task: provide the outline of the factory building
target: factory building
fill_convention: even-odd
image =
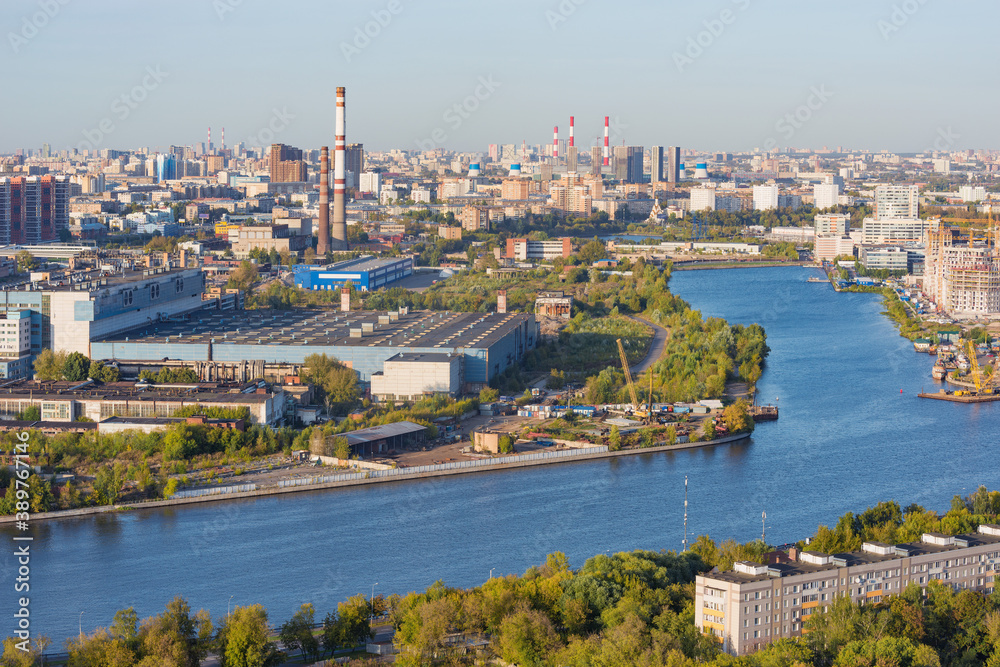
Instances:
[[[32,371],[31,338],[31,313],[27,310],[12,310],[5,313],[0,313],[0,379],[16,379],[28,377]]]
[[[401,353],[385,361],[382,372],[374,373],[371,378],[371,394],[374,399],[382,401],[400,401],[417,400],[429,396],[445,394],[454,397],[461,393],[462,381],[462,356],[457,354],[413,354]]]
[[[38,354],[44,349],[90,355],[89,345],[92,340],[137,328],[162,319],[187,313],[203,308],[204,277],[200,269],[162,269],[126,270],[109,275],[106,270],[75,274],[54,282],[37,283],[34,289],[0,290],[0,312],[30,310],[31,354]]]
[[[572,239],[567,237],[538,241],[521,238],[507,238],[505,257],[518,261],[541,260],[551,260],[561,257],[567,260],[572,254]]]
[[[413,271],[413,261],[412,257],[378,259],[371,256],[367,256],[321,267],[307,265],[296,267],[294,277],[295,285],[300,288],[314,291],[339,289],[350,282],[359,291],[370,291],[375,290],[412,275]]]
[[[364,382],[370,382],[373,374],[384,371],[384,362],[400,354],[454,354],[462,357],[462,392],[477,391],[508,368],[516,364],[537,345],[538,327],[533,314],[466,313],[423,311],[410,313],[405,309],[391,312],[314,310],[258,311],[206,311],[194,314],[184,322],[157,322],[136,335],[118,334],[91,344],[92,358],[114,360],[124,363],[165,359],[189,362],[210,362],[228,363],[257,360],[267,363],[302,364],[310,354],[324,354],[337,359],[354,370]]]
[[[733,571],[707,573],[696,577],[695,600],[695,622],[698,628],[716,638],[724,650],[734,655],[751,653],[778,639],[803,636],[808,618],[829,608],[835,598],[848,595],[853,603],[877,603],[890,595],[899,596],[910,583],[925,589],[932,579],[957,591],[968,589],[990,594],[994,591],[994,578],[1000,575],[1000,526],[981,524],[975,534],[952,536],[925,532],[919,542],[895,545],[867,541],[859,552],[830,555],[807,551],[773,552],[770,564],[737,561]]]
[[[201,386],[194,384],[161,388],[140,386],[134,383],[116,383],[99,387],[88,381],[82,383],[76,382],[40,383],[31,380],[6,385],[0,390],[0,420],[13,420],[17,414],[29,407],[39,407],[42,421],[72,422],[83,416],[97,422],[113,417],[144,418],[171,417],[182,408],[193,406],[206,406],[231,409],[248,408],[252,423],[276,425],[284,418],[289,398],[283,390],[267,391],[261,383],[254,383],[231,393],[229,388],[221,388],[216,385]]]

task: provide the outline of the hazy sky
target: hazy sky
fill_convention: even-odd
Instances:
[[[571,114],[576,116],[577,146],[590,146],[603,131],[603,116],[613,117],[613,144],[676,145],[706,150],[745,150],[764,145],[882,149],[905,152],[939,148],[998,148],[994,128],[999,96],[995,73],[1000,47],[994,35],[1000,8],[996,0],[839,0],[710,0],[706,2],[637,0],[397,0],[354,2],[303,0],[0,0],[3,102],[0,120],[0,153],[50,143],[54,150],[79,146],[122,148],[203,142],[209,125],[217,145],[224,125],[227,144],[283,142],[305,148],[334,143],[334,88],[347,86],[347,139],[373,149],[429,147],[484,151],[489,143],[549,143],[556,124],[565,139]]]

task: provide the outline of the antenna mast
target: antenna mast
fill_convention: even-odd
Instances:
[[[688,477],[685,475],[684,490],[684,528],[683,551],[686,552],[688,543],[687,534],[688,505]]]
[[[766,511],[762,511],[762,542],[766,544]]]

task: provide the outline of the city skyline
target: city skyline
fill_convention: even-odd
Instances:
[[[626,12],[587,0],[535,3],[519,0],[492,7],[441,1],[429,7],[398,0],[335,8],[311,0],[280,9],[250,0],[183,0],[157,8],[110,0],[95,6],[57,0],[11,1],[1,13],[10,86],[22,91],[22,102],[8,109],[10,131],[0,143],[2,153],[49,143],[54,151],[82,147],[131,149],[142,146],[192,145],[203,140],[210,125],[216,145],[225,126],[228,145],[278,142],[311,148],[333,143],[335,86],[347,86],[352,111],[349,138],[375,150],[437,148],[484,152],[490,143],[548,144],[553,123],[567,139],[569,115],[576,116],[576,145],[588,148],[601,140],[604,116],[612,116],[613,145],[678,145],[709,151],[794,146],[913,152],[997,147],[989,130],[989,111],[998,94],[982,90],[974,64],[998,55],[985,30],[998,7],[975,1],[960,14],[949,6],[916,0],[803,7],[785,0],[763,6],[752,0],[728,0],[707,6],[673,3]],[[964,67],[942,65],[935,39],[962,30]]]

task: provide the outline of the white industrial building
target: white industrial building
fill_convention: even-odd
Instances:
[[[371,394],[374,399],[381,401],[402,401],[419,400],[429,395],[445,394],[457,397],[462,387],[462,357],[456,354],[414,353],[400,353],[383,362],[383,371],[371,375]]]

